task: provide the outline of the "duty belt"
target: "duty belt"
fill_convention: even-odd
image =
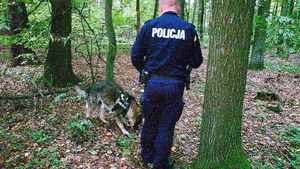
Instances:
[[[183,81],[181,79],[174,77],[163,75],[155,74],[151,74],[151,80],[152,78],[157,79],[161,79],[170,80],[174,80]]]

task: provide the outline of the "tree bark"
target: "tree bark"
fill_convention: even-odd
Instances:
[[[201,40],[203,39],[204,27],[204,21],[205,5],[205,0],[198,0],[199,4],[198,20],[199,34]]]
[[[117,50],[116,43],[116,38],[114,29],[113,25],[112,14],[112,0],[105,0],[105,21],[109,43],[107,54],[106,73],[106,79],[109,80],[114,80],[114,62],[116,54],[116,48]]]
[[[159,0],[155,0],[155,4],[154,9],[153,19],[157,17],[158,10],[159,6]]]
[[[25,3],[14,0],[9,0],[8,3],[8,11],[10,30],[10,35],[13,36],[17,37],[20,32],[24,29],[28,28],[28,24],[29,20],[28,21],[28,16]],[[11,46],[12,64],[12,66],[17,66],[22,64],[23,60],[19,55],[27,53],[33,53],[33,51],[32,50],[27,48],[22,44],[13,43]]]
[[[136,17],[137,21],[136,23],[136,27],[137,35],[140,30],[141,21],[140,8],[140,0],[136,0]]]
[[[251,56],[249,67],[251,69],[260,70],[264,68],[264,58],[265,46],[266,36],[267,24],[268,24],[266,19],[269,15],[270,11],[271,0],[261,0],[260,6],[258,8],[258,13],[255,20],[255,25],[254,42],[252,51]]]
[[[52,15],[51,22],[50,39],[48,52],[45,63],[44,77],[49,86],[65,87],[73,84],[77,82],[77,79],[73,72],[72,65],[71,49],[71,45],[70,34],[72,29],[71,22],[72,24],[71,11],[71,0],[51,0]]]
[[[202,118],[201,127],[200,142],[198,160],[194,163],[193,168],[210,169],[249,169],[251,168],[243,150],[241,135],[241,131],[243,112],[243,104],[246,82],[247,69],[249,52],[252,31],[254,7],[254,0],[212,0],[212,18],[210,22],[210,27],[209,32],[210,34],[207,78],[204,103],[204,110]]]

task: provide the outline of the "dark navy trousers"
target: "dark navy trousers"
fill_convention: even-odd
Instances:
[[[142,158],[145,165],[149,163],[153,164],[155,169],[170,169],[169,162],[169,158],[171,150],[175,126],[177,121],[179,120],[184,106],[183,97],[184,89],[185,85],[183,81],[175,80],[168,80],[160,78],[151,78],[148,82],[145,88],[144,93],[141,100],[142,106],[143,116],[145,120],[144,123],[141,136]]]

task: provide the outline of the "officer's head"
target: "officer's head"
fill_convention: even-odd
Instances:
[[[181,8],[179,0],[161,0],[159,1],[160,7],[160,13],[162,14],[169,11],[176,12],[174,13],[180,14],[181,10]]]

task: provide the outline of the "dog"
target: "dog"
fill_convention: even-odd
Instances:
[[[140,107],[135,98],[121,88],[119,85],[112,81],[106,80],[100,80],[93,84],[86,90],[81,89],[79,86],[75,86],[75,89],[78,95],[84,98],[86,103],[86,107],[85,114],[87,118],[98,118],[105,124],[109,123],[107,120],[115,122],[123,134],[128,136],[129,133],[126,127],[130,127],[132,129],[136,129],[142,121],[141,111]]]

